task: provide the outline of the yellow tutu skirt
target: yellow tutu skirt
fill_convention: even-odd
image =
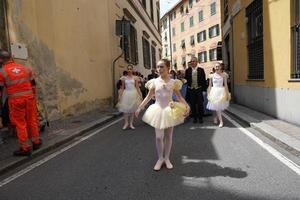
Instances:
[[[229,106],[230,94],[228,95],[226,95],[226,92],[224,87],[212,87],[210,92],[208,95],[208,100],[207,109],[215,111],[222,111],[226,109]]]
[[[120,112],[127,113],[134,113],[137,109],[141,102],[141,99],[136,89],[128,90],[125,89],[121,98],[118,104],[117,103],[117,107]]]
[[[160,105],[156,104],[151,105],[146,111],[143,117],[143,121],[150,125],[151,126],[157,129],[164,129],[176,126],[183,123],[185,118],[184,115],[186,113],[186,109],[185,105],[182,104],[177,102],[171,102],[167,107],[163,108],[162,109]]]

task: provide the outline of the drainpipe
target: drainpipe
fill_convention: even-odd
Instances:
[[[170,54],[171,60],[170,60],[172,64],[171,69],[173,69],[173,64],[172,51],[173,47],[172,46],[171,31],[171,26],[170,13],[168,14],[169,24],[169,33],[170,47]]]
[[[235,101],[235,97],[234,93],[235,95],[234,88],[234,29],[233,25],[234,25],[233,21],[233,17],[232,15],[231,22],[231,49],[232,50],[231,57],[232,57],[231,62],[231,89],[232,99],[234,103]]]

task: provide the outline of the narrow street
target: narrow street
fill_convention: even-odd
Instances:
[[[67,151],[61,150],[56,156],[39,158],[44,164],[32,163],[28,172],[20,176],[18,169],[12,176],[0,179],[0,200],[38,200],[91,199],[112,200],[127,199],[131,200],[158,199],[166,200],[171,199],[197,199],[206,200],[217,199],[230,200],[234,199],[247,200],[293,200],[300,199],[300,178],[298,174],[263,148],[255,141],[246,135],[243,128],[238,128],[229,121],[225,121],[226,127],[220,129],[213,126],[212,117],[205,117],[205,124],[193,124],[189,122],[175,129],[174,142],[171,157],[175,168],[170,171],[165,168],[156,173],[152,169],[156,161],[156,156],[154,138],[154,130],[140,121],[136,125],[136,131],[121,131],[122,121],[113,123],[108,127],[92,133],[91,137],[87,136],[74,141],[77,145],[66,147]],[[293,161],[299,165],[299,159],[282,150]],[[5,178],[9,181],[4,183]]]

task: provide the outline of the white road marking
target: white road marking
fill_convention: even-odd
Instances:
[[[223,113],[223,116],[228,120],[242,132],[249,137],[272,155],[288,167],[299,175],[300,175],[300,166],[295,163],[291,160],[286,157],[278,151],[272,147],[268,144],[264,142],[252,133],[246,129],[244,128],[230,117],[227,115]]]
[[[0,182],[0,187],[2,187],[7,184],[24,175],[34,169],[44,164],[50,160],[61,154],[75,146],[84,141],[90,138],[104,130],[117,123],[123,119],[121,118],[122,119],[118,119],[103,127],[86,136],[80,138],[80,139],[73,143],[53,153],[33,164],[5,179]]]

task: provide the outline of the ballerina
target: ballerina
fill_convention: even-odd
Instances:
[[[150,106],[145,113],[143,117],[143,121],[147,123],[151,126],[155,128],[156,138],[156,147],[158,156],[158,160],[154,167],[154,171],[159,171],[164,163],[168,169],[172,169],[173,166],[170,160],[170,155],[172,144],[173,131],[173,127],[180,124],[184,122],[185,117],[189,115],[190,109],[188,105],[182,96],[180,90],[182,86],[182,82],[178,80],[171,79],[169,75],[170,65],[170,61],[166,59],[161,59],[157,64],[157,66],[160,76],[147,82],[146,85],[149,91],[146,97],[140,105],[136,112],[136,117],[138,117],[140,113],[151,99],[155,96],[156,102]],[[173,102],[172,97],[173,91],[176,93],[177,99],[180,102]]]
[[[217,124],[219,120],[219,127],[222,128],[223,126],[222,111],[226,109],[229,105],[230,95],[228,90],[227,81],[227,77],[222,71],[220,63],[217,63],[215,67],[215,73],[210,75],[209,79],[208,96],[208,100],[207,109],[214,111],[214,123]]]
[[[141,102],[142,98],[141,92],[139,88],[138,77],[134,76],[133,75],[133,67],[132,65],[128,65],[127,70],[127,76],[125,76],[121,77],[122,82],[120,91],[119,92],[119,102],[117,105],[119,111],[124,113],[124,122],[123,130],[125,130],[129,127],[131,129],[136,129],[133,125],[134,119],[134,114],[138,107]]]

